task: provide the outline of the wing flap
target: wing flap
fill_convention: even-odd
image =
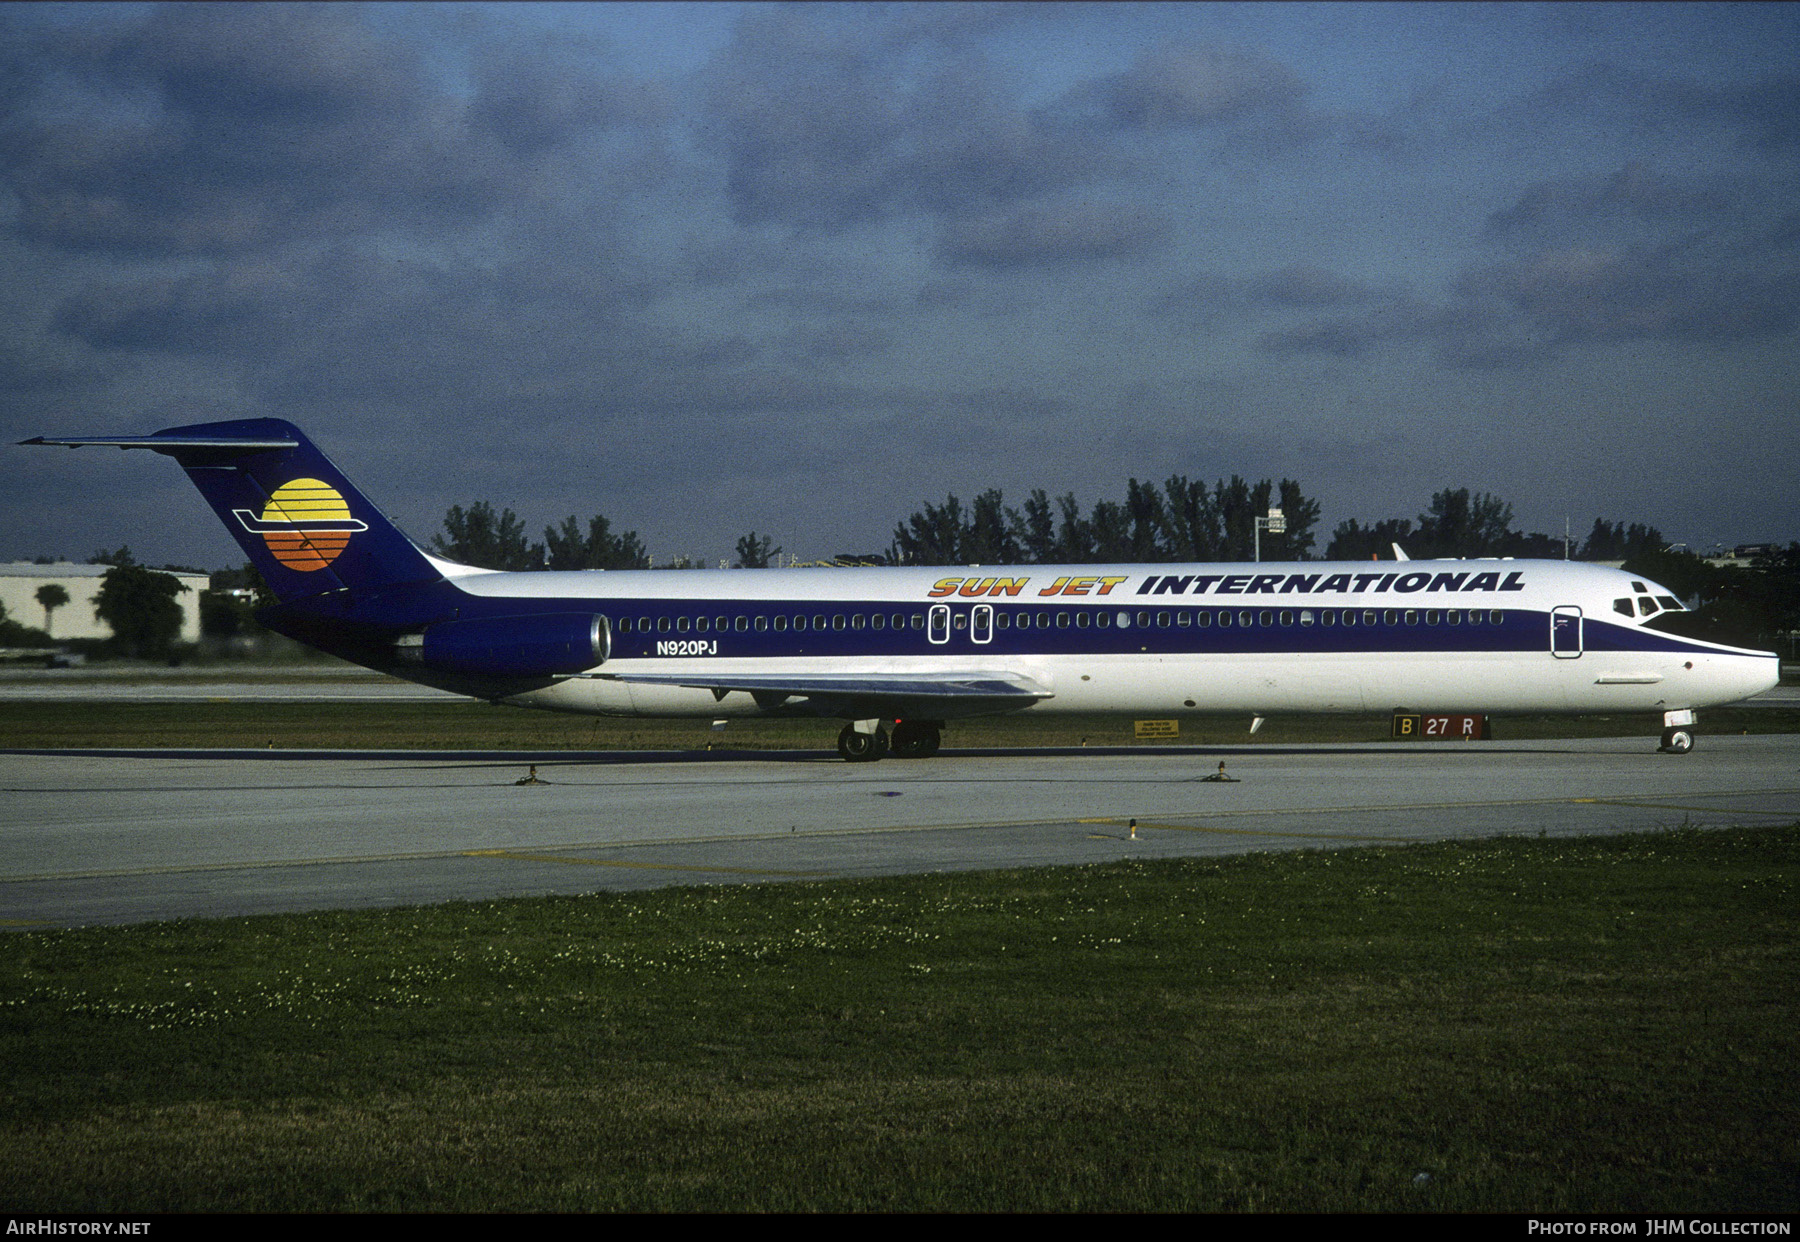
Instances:
[[[912,673],[878,673],[738,674],[699,669],[676,673],[594,673],[587,676],[638,684],[663,685],[709,690],[718,696],[735,691],[751,693],[767,706],[792,698],[806,700],[810,711],[853,718],[981,715],[1022,709],[1054,695],[1050,689],[1018,673],[977,670]]]

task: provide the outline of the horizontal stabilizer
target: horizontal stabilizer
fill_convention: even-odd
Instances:
[[[185,449],[248,452],[296,448],[300,442],[293,438],[261,437],[201,437],[189,435],[148,435],[144,436],[59,438],[37,437],[18,442],[22,445],[78,447],[92,446],[117,447],[121,449],[144,448],[165,452]]]

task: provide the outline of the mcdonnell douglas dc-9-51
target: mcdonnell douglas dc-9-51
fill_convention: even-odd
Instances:
[[[294,425],[258,418],[178,427],[139,437],[34,438],[25,444],[151,449],[178,461],[279,599],[257,615],[268,628],[368,668],[493,703],[602,715],[717,718],[777,714],[844,720],[837,749],[847,761],[935,754],[946,720],[985,714],[1050,711],[1137,714],[1409,711],[1662,713],[1662,751],[1690,750],[1697,709],[1738,700],[1778,684],[1778,656],[1685,636],[1667,622],[1684,610],[1672,591],[1624,571],[1582,563],[1516,560],[1062,565],[666,571],[488,571],[427,555],[374,507]]]

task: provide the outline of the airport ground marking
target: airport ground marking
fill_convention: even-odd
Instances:
[[[1137,826],[1141,829],[1151,829],[1219,835],[1258,837],[1279,837],[1336,840],[1371,841],[1402,843],[1416,843],[1420,838],[1402,836],[1359,833],[1286,832],[1264,829],[1237,829],[1199,825],[1185,825],[1150,822],[1139,820]],[[1101,818],[1097,819],[1082,819],[1077,822],[1088,824],[1098,823],[1124,825],[1130,821],[1120,818]]]
[[[1581,804],[1585,804],[1704,813],[1714,815],[1739,815],[1764,816],[1790,819],[1800,814],[1800,809],[1757,810],[1713,805],[1693,805],[1646,801],[1623,798],[1577,798],[1572,801]]]
[[[497,849],[487,850],[463,851],[463,856],[553,863],[565,865],[610,867],[628,869],[755,875],[794,878],[817,878],[828,877],[834,873],[823,871],[796,871],[758,868],[647,863],[604,859],[582,858]]]

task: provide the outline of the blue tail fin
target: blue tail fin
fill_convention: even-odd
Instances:
[[[341,590],[356,592],[397,585],[434,582],[443,577],[435,565],[356,489],[296,427],[280,419],[253,419],[174,427],[144,437],[38,438],[25,443],[55,445],[109,445],[124,448],[147,448],[177,459],[283,604]]]

